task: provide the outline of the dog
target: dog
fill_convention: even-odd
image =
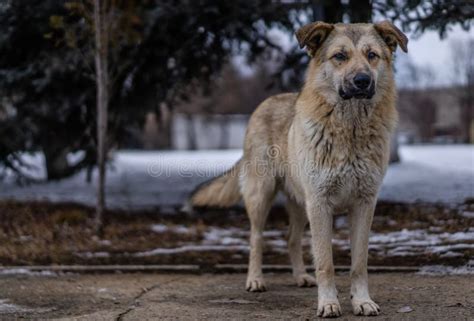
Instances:
[[[318,286],[318,304],[317,315],[323,317],[338,317],[342,313],[336,290],[332,250],[333,214],[343,211],[348,213],[350,225],[351,253],[351,301],[354,315],[379,315],[380,309],[369,294],[367,265],[368,255],[368,240],[378,192],[388,165],[390,138],[397,123],[396,96],[392,63],[397,46],[407,53],[408,38],[392,23],[386,21],[375,24],[331,24],[323,22],[310,23],[297,30],[296,37],[301,48],[306,47],[310,60],[303,88],[299,93],[289,93],[272,96],[259,105],[250,118],[245,137],[243,157],[227,172],[198,187],[190,196],[190,205],[228,207],[243,200],[251,225],[249,266],[245,289],[252,292],[265,291],[266,287],[262,272],[262,234],[267,216],[276,193],[281,190],[287,198],[286,208],[289,216],[288,248],[294,277],[298,286]],[[309,221],[316,279],[306,273],[301,248],[302,233]]]

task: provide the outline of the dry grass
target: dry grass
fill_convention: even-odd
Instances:
[[[24,203],[9,201],[0,202],[1,221],[0,226],[0,265],[62,264],[193,264],[210,265],[218,263],[246,263],[247,259],[245,254],[234,253],[204,252],[143,257],[132,257],[132,253],[151,250],[158,247],[166,248],[179,246],[184,243],[201,241],[206,227],[210,225],[224,227],[234,226],[247,229],[248,223],[245,215],[240,209],[223,211],[205,210],[191,217],[180,214],[172,215],[165,215],[158,212],[140,212],[110,211],[106,213],[104,234],[101,239],[96,238],[91,227],[93,212],[91,208],[73,204],[54,204],[42,202],[32,202]],[[399,230],[403,228],[411,229],[438,226],[447,232],[460,230],[474,225],[474,220],[462,217],[457,212],[461,210],[474,211],[474,202],[468,201],[457,208],[449,209],[439,205],[415,205],[382,203],[378,205],[373,229],[379,232]],[[463,264],[473,253],[467,250],[465,257],[440,260],[437,256],[412,257],[410,262],[405,262],[403,258],[387,261],[387,258],[370,257],[370,263],[376,265]],[[157,234],[150,229],[152,224],[181,225],[193,227],[195,233],[186,234],[169,231]],[[286,214],[280,208],[272,209],[267,227],[271,229],[286,229]],[[288,260],[285,254],[269,251],[265,256],[265,263],[287,264]],[[348,253],[335,250],[336,264],[348,264],[350,259]],[[105,252],[111,255],[104,257],[86,257],[79,254]]]

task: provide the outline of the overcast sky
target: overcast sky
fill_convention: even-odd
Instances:
[[[468,33],[459,27],[454,27],[452,31],[448,33],[446,37],[442,40],[439,38],[438,33],[430,31],[425,33],[417,39],[408,34],[409,39],[408,50],[408,58],[412,60],[416,65],[423,66],[427,66],[431,67],[435,74],[434,85],[445,85],[452,82],[455,75],[452,71],[451,45],[453,40],[457,39],[465,41],[470,38],[474,40],[474,31],[472,28]],[[400,51],[397,53],[400,58],[401,63],[404,59],[401,57],[404,53]]]

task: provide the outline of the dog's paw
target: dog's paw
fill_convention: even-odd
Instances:
[[[316,279],[308,274],[304,273],[305,274],[301,274],[295,277],[297,284],[300,287],[312,287],[316,286]]]
[[[246,290],[250,292],[265,292],[266,290],[265,282],[264,282],[263,278],[248,278],[246,284]]]
[[[340,304],[337,302],[326,302],[318,305],[317,316],[325,318],[333,318],[338,317],[342,315]]]
[[[353,311],[354,315],[373,316],[378,316],[380,312],[380,308],[375,302],[370,299],[366,300],[354,300],[353,298],[352,303]]]

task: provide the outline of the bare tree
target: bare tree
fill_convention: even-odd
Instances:
[[[107,125],[108,113],[109,93],[108,54],[108,27],[105,0],[94,0],[94,15],[95,37],[95,59],[97,96],[96,100],[97,108],[97,138],[98,144],[97,151],[97,158],[99,175],[98,176],[97,199],[95,222],[95,228],[98,234],[102,233],[103,220],[103,214],[105,206],[105,185],[106,173],[105,169],[107,149]]]
[[[471,130],[474,120],[474,37],[465,41],[456,40],[452,42],[452,57],[454,77],[455,77],[454,81],[461,87],[458,95],[459,103],[461,110],[460,117],[462,140],[465,143],[472,143],[474,138],[471,134]]]

